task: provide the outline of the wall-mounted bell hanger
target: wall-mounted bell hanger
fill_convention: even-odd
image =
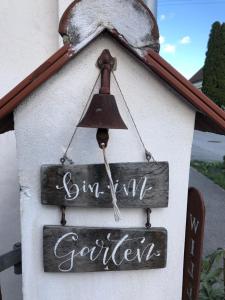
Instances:
[[[85,115],[76,127],[80,127],[97,128],[97,140],[100,148],[106,147],[109,139],[108,129],[127,129],[127,127],[122,119],[117,106],[116,101],[114,96],[110,94],[110,81],[111,73],[116,63],[116,59],[111,56],[109,50],[104,50],[101,55],[98,59],[97,64],[101,71],[101,86],[98,94],[94,95]]]

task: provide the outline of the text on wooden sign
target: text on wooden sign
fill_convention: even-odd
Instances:
[[[103,164],[97,165],[74,165],[70,166],[54,165],[46,165],[41,167],[41,198],[43,204],[65,206],[88,207],[112,207],[112,203],[110,189],[107,175]],[[158,162],[156,163],[130,163],[112,164],[110,165],[119,207],[152,207],[168,207],[169,177],[169,167],[167,162]]]
[[[66,273],[75,272],[115,271],[144,269],[163,268],[166,266],[167,247],[167,230],[162,228],[140,229],[90,228],[54,226],[44,226],[44,238],[43,248],[44,258],[44,268],[45,272],[61,272]]]
[[[205,218],[205,211],[204,202],[200,193],[194,188],[190,188],[188,194],[187,218],[186,225],[185,251],[184,256],[183,284],[183,291],[182,300],[195,300],[199,299],[199,293],[202,255],[204,234]]]

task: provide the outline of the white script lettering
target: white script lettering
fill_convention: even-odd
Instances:
[[[70,201],[77,199],[81,193],[89,193],[93,194],[96,199],[99,199],[101,195],[105,195],[107,188],[109,191],[110,187],[108,185],[105,187],[100,186],[100,182],[95,182],[91,184],[84,180],[80,186],[72,181],[72,176],[71,172],[67,172],[63,177],[63,182],[62,186],[57,185],[56,188],[58,190],[65,190],[65,200]],[[145,176],[138,180],[134,178],[129,180],[126,185],[124,182],[120,184],[119,180],[116,180],[114,186],[116,193],[131,198],[139,198],[139,200],[143,200],[146,195],[146,193],[152,190],[152,186],[147,186],[149,179]]]
[[[192,216],[194,215],[190,214],[191,227],[191,231],[192,229],[195,233],[196,234],[198,227],[200,222],[194,217]]]
[[[126,234],[118,240],[112,240],[110,231],[105,240],[101,239],[102,240],[96,239],[91,246],[79,246],[79,237],[77,233],[71,232],[64,235],[58,239],[54,247],[54,254],[56,258],[63,261],[59,263],[58,268],[60,272],[69,272],[76,268],[76,259],[80,261],[81,257],[86,257],[86,261],[95,262],[96,260],[104,266],[107,271],[109,268],[108,264],[110,263],[115,266],[119,266],[125,263],[133,262],[141,264],[141,263],[150,261],[154,257],[158,257],[161,255],[160,251],[157,251],[154,243],[147,243],[146,238],[144,237],[138,237],[133,239],[129,239],[129,234]],[[66,243],[66,249],[70,249],[65,252],[64,243]],[[135,245],[135,249],[131,248],[130,244]]]

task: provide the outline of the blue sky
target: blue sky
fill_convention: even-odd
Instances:
[[[158,0],[158,22],[161,39],[161,47],[160,54],[165,59],[188,79],[203,66],[206,52],[208,39],[212,23],[216,21],[225,22],[225,0]]]

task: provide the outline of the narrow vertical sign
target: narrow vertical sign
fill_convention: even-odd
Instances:
[[[197,300],[198,296],[200,283],[201,265],[202,254],[204,233],[205,215],[205,209],[203,200],[199,192],[193,188],[189,188],[188,199],[187,216],[186,227],[186,236],[185,247],[184,260],[183,283],[183,291],[182,300]]]

